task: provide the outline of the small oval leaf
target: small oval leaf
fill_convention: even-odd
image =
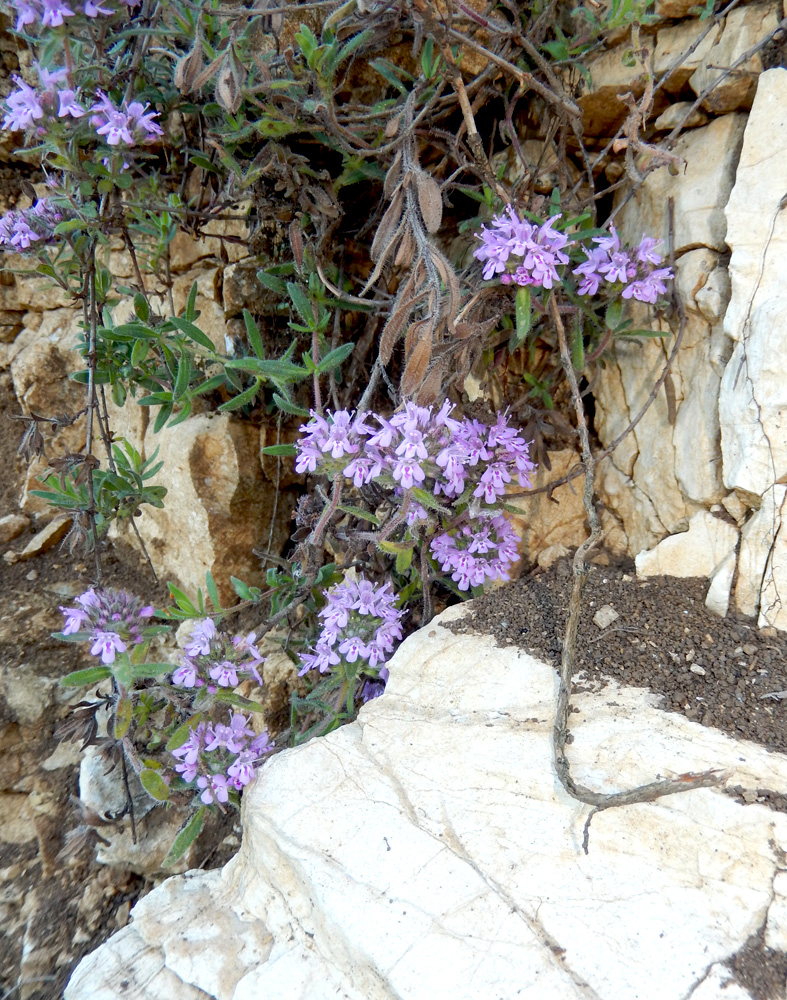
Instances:
[[[166,801],[169,797],[169,789],[166,783],[157,771],[148,768],[141,771],[140,776],[140,781],[144,789],[150,796],[158,801]]]

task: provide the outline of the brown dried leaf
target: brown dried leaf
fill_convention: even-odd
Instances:
[[[380,340],[379,355],[382,363],[387,365],[390,360],[394,346],[399,338],[409,317],[416,300],[409,296],[390,316],[383,329]]]
[[[184,96],[194,91],[196,81],[202,73],[204,65],[204,58],[202,34],[199,25],[195,35],[195,40],[192,50],[177,62],[174,73],[174,83]]]
[[[432,351],[432,335],[430,330],[419,338],[411,353],[402,377],[400,387],[403,395],[411,395],[421,384],[427,371]]]
[[[230,46],[229,52],[225,56],[218,74],[215,87],[215,96],[218,103],[231,114],[236,114],[243,100],[242,85],[242,67],[235,53],[234,46]]]
[[[414,239],[410,229],[406,229],[403,235],[394,259],[394,265],[405,265],[412,262],[414,257],[416,248]]]
[[[215,76],[225,58],[225,54],[223,53],[213,60],[192,82],[192,91],[197,91]]]
[[[443,205],[439,185],[431,176],[420,170],[416,173],[416,186],[420,210],[428,233],[435,233],[439,228],[442,218]]]
[[[419,406],[428,406],[435,402],[441,394],[442,387],[443,367],[441,363],[437,363],[428,372],[417,394],[416,401]]]
[[[403,191],[397,190],[378,227],[370,251],[371,259],[376,261],[389,250],[400,223],[402,214],[404,200]]]
[[[304,247],[301,228],[298,220],[293,220],[289,227],[288,233],[297,271],[300,273],[303,267]]]
[[[395,156],[387,173],[384,184],[384,194],[387,199],[392,198],[394,192],[398,186],[401,176],[402,158],[401,151],[398,151]]]
[[[392,139],[398,133],[401,117],[401,113],[391,118],[386,125],[384,132],[385,139]]]
[[[460,291],[457,277],[449,261],[440,253],[433,249],[433,262],[448,290],[448,303],[446,320],[450,330],[454,332],[454,325],[460,299]]]

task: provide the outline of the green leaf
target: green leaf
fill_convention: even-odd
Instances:
[[[75,232],[86,228],[87,224],[83,219],[71,219],[59,223],[54,227],[54,235],[62,235]],[[112,186],[110,181],[110,191]]]
[[[196,729],[202,718],[202,713],[198,712],[174,731],[166,744],[165,749],[170,752],[182,746],[189,738],[191,731]]]
[[[349,514],[370,522],[376,526],[379,526],[381,522],[376,516],[360,508],[347,504],[340,504],[339,509]]]
[[[158,801],[166,801],[169,797],[169,787],[158,772],[150,768],[144,768],[140,774],[140,781],[144,789],[151,797]]]
[[[605,322],[608,328],[613,331],[617,330],[621,321],[623,306],[621,299],[615,299],[608,304],[605,315]]]
[[[183,333],[196,343],[207,350],[212,354],[216,354],[216,349],[214,345],[207,336],[197,327],[191,322],[181,317],[171,317],[169,322],[173,324],[179,331]]]
[[[219,374],[212,377],[194,388],[191,389],[190,393],[192,397],[210,392],[225,384],[226,380],[224,374]]]
[[[247,335],[251,347],[258,358],[263,359],[265,356],[264,346],[258,325],[254,318],[248,310],[244,308],[243,315]]]
[[[298,283],[291,282],[287,282],[287,291],[295,307],[309,330],[314,330],[316,323],[311,301]]]
[[[300,417],[307,418],[310,416],[309,411],[296,405],[278,393],[273,393],[273,401],[279,410]]]
[[[531,299],[530,288],[521,285],[517,290],[515,297],[515,317],[516,323],[515,332],[510,339],[510,349],[515,350],[525,342],[530,331],[532,322],[531,309]]]
[[[112,672],[108,667],[102,666],[96,666],[71,672],[60,679],[60,685],[68,687],[74,687],[88,685],[102,681],[111,676]]]
[[[215,582],[211,572],[207,570],[206,575],[206,589],[216,611],[221,610],[221,604]]]
[[[253,401],[257,395],[262,384],[262,379],[257,378],[252,386],[232,399],[222,404],[218,407],[219,411],[231,411],[239,408]]]
[[[181,353],[178,368],[177,375],[173,389],[173,397],[176,401],[181,399],[185,393],[188,387],[191,375],[191,355],[184,349]]]
[[[266,287],[283,297],[287,294],[287,285],[285,281],[278,277],[264,270],[259,270],[256,275],[258,280]]]
[[[154,433],[159,433],[171,416],[173,409],[172,403],[168,403],[163,405],[158,413],[153,427]]]
[[[251,602],[257,604],[261,596],[261,590],[256,587],[250,587],[237,578],[231,576],[230,579],[235,590],[238,595],[242,600]]]
[[[437,511],[447,516],[451,514],[450,510],[439,503],[433,494],[419,488],[413,487],[410,491],[419,504],[429,509]]]
[[[317,367],[317,373],[322,374],[326,373],[342,364],[352,353],[355,348],[355,343],[349,343],[336,348],[330,352],[322,359]]]
[[[198,290],[198,282],[195,280],[191,286],[184,314],[184,319],[190,322],[197,318],[196,301]]]
[[[173,670],[173,664],[161,662],[148,662],[133,666],[132,671],[134,679],[157,678]]]
[[[396,558],[396,571],[401,574],[402,574],[408,571],[412,563],[413,555],[413,549],[409,549],[411,550],[399,552]]]
[[[117,684],[122,688],[127,689],[131,687],[133,680],[132,665],[128,653],[119,653],[111,666],[112,673]]]
[[[573,334],[571,351],[572,355],[572,365],[576,371],[580,371],[584,368],[585,360],[584,343],[582,326],[581,321],[575,324]]]
[[[169,581],[167,585],[171,596],[175,600],[178,607],[197,618],[198,614],[197,609],[185,593]]]
[[[223,689],[220,689],[215,696],[216,700],[226,703],[257,713],[264,713],[264,707],[256,702],[242,697],[234,692]]]
[[[143,323],[148,322],[150,311],[148,303],[146,299],[141,293],[137,292],[134,296],[134,307],[136,315],[141,319]]]
[[[415,545],[415,541],[393,542],[385,540],[377,542],[377,547],[381,550],[387,553],[397,555],[401,552],[412,550]]]
[[[123,696],[119,700],[115,708],[113,724],[113,738],[118,741],[123,739],[126,735],[129,729],[132,718],[132,705],[129,696]]]
[[[276,456],[293,456],[297,454],[297,450],[294,444],[281,444],[263,447],[259,450],[261,454]]]
[[[194,815],[184,826],[176,837],[163,862],[163,867],[169,867],[179,860],[196,839],[201,831],[206,808],[205,806],[201,806]]]
[[[138,367],[147,357],[149,346],[146,340],[139,337],[134,343],[131,355],[131,363],[134,368]]]

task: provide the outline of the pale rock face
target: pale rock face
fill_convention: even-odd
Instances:
[[[248,236],[247,219],[250,203],[248,199],[236,206],[229,208],[226,214],[232,218],[210,220],[202,229],[203,234],[199,239],[179,230],[169,245],[172,271],[181,272],[186,271],[199,261],[212,260],[217,263],[223,259],[232,263],[248,256],[247,240]],[[233,242],[220,238],[228,236],[236,238],[241,242]]]
[[[145,505],[136,523],[159,576],[174,579],[192,593],[205,585],[205,573],[211,570],[223,601],[235,595],[228,580],[231,574],[253,585],[261,582],[260,562],[251,550],[266,546],[274,510],[275,489],[263,476],[259,458],[259,430],[224,414],[196,416],[156,435],[150,426],[144,438],[145,454],[151,455],[157,446],[164,465],[154,481],[168,489],[163,511]],[[279,552],[288,534],[290,511],[286,496],[279,497],[273,532],[273,552]]]
[[[407,640],[393,659],[387,694],[364,708],[356,723],[273,759],[245,798],[243,847],[224,871],[173,877],[147,896],[132,912],[132,923],[79,965],[66,991],[66,1000],[194,1000],[211,997],[221,1000],[368,1000],[501,997],[537,1000],[655,1000],[749,998],[730,978],[723,964],[767,922],[776,941],[784,925],[779,858],[787,843],[787,816],[760,805],[742,805],[717,789],[696,790],[594,816],[587,856],[580,845],[588,809],[565,795],[553,772],[551,739],[557,683],[554,669],[513,648],[498,648],[488,636],[453,636],[440,623],[463,613],[455,607]],[[651,694],[612,685],[577,696],[569,754],[575,779],[605,792],[633,787],[661,775],[723,768],[732,784],[787,789],[787,758],[657,709]]]
[[[757,79],[763,68],[761,54],[756,54],[717,84],[725,67],[730,67],[748,50],[775,30],[779,20],[776,3],[769,2],[764,4],[755,4],[738,7],[729,14],[721,36],[708,51],[701,65],[691,77],[689,81],[691,87],[698,96],[712,88],[703,101],[703,106],[709,111],[719,114],[750,107],[757,87]]]
[[[666,538],[650,551],[640,552],[635,559],[637,575],[641,577],[664,575],[676,577],[709,577],[716,573],[722,563],[735,549],[739,534],[736,528],[707,511],[702,511],[691,517],[687,531]]]
[[[787,214],[780,205],[787,187],[787,69],[773,69],[762,74],[748,123],[735,185],[727,207],[728,241],[732,249],[730,268],[732,296],[724,321],[725,331],[737,344],[724,373],[719,403],[724,482],[730,487],[761,496],[773,483],[783,481],[787,473],[787,380],[783,364],[787,353],[787,291],[783,278],[783,262],[787,253]]]
[[[736,608],[745,615],[759,614],[759,627],[770,625],[787,631],[787,607],[784,602],[787,591],[787,542],[784,527],[787,522],[787,486],[777,485],[766,491],[762,498],[762,505],[742,527],[737,578],[734,597]]]
[[[706,126],[695,129],[678,139],[671,152],[686,161],[685,170],[681,168],[675,177],[665,168],[658,169],[649,175],[628,205],[619,229],[627,242],[638,244],[644,232],[667,241],[669,235],[668,202],[671,197],[674,201],[674,244],[676,255],[700,246],[724,252],[727,223],[724,212],[733,184],[747,116],[741,114],[730,114],[716,119]]]
[[[694,109],[692,104],[688,102],[676,102],[668,107],[654,122],[654,128],[663,131],[670,131],[679,126],[683,128],[694,128],[708,124],[709,119],[708,115],[698,109]]]
[[[665,385],[632,432],[620,444],[611,457],[616,473],[607,462],[600,472],[600,496],[621,519],[632,555],[653,545],[668,532],[673,531],[704,506],[719,502],[726,493],[720,474],[718,400],[720,377],[730,349],[720,324],[710,325],[697,299],[710,282],[714,282],[713,303],[724,294],[726,269],[719,266],[717,252],[705,248],[685,253],[676,264],[676,282],[688,317],[682,343]],[[617,438],[643,407],[672,350],[672,340],[646,339],[637,342],[620,338],[616,343],[595,385],[595,427],[605,447]],[[659,328],[648,307],[636,304],[631,312],[636,328]]]
[[[583,113],[583,129],[587,135],[613,135],[628,113],[626,106],[619,100],[619,96],[631,92],[637,98],[644,92],[648,72],[642,62],[637,60],[633,66],[626,64],[631,51],[631,43],[627,42],[610,49],[586,64],[592,81],[585,92],[576,100]],[[641,44],[651,58],[655,46],[653,39],[642,37]]]
[[[726,616],[729,606],[731,590],[736,564],[736,554],[734,550],[724,557],[711,576],[711,582],[706,596],[705,605],[707,609],[721,617]]]
[[[682,90],[693,73],[703,65],[709,52],[720,33],[719,29],[697,19],[692,19],[681,24],[659,30],[657,36],[657,43],[653,58],[653,68],[656,75],[660,77],[669,71],[670,75],[665,85],[668,90],[678,93]],[[690,51],[695,44],[696,48]]]
[[[542,551],[556,545],[575,547],[585,540],[586,534],[582,494],[584,486],[584,475],[552,491],[553,501],[545,492],[531,497],[511,495],[506,501],[522,511],[522,515],[512,515],[510,519],[515,529],[522,539],[519,548],[527,565],[535,562]],[[541,466],[531,479],[534,489],[553,480],[561,478],[577,463],[576,453],[570,449],[549,453],[551,471]]]

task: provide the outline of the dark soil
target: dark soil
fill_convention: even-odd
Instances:
[[[728,617],[722,620],[704,607],[708,580],[661,577],[637,580],[632,563],[615,566],[591,565],[584,593],[577,643],[577,691],[585,678],[599,683],[610,677],[625,685],[647,688],[663,697],[664,708],[739,738],[755,741],[772,750],[787,751],[787,635],[757,628],[756,619]],[[468,616],[447,626],[454,631],[491,634],[501,646],[516,646],[559,667],[573,578],[570,561],[562,560],[547,571],[534,573],[474,600]],[[787,975],[787,954],[766,948],[761,933],[752,937],[728,963],[737,981],[757,1000],[784,1000]],[[728,788],[727,792],[745,804],[756,802],[787,812],[787,797],[765,789]],[[593,623],[593,616],[607,604],[620,616],[603,628]]]
[[[703,606],[709,582],[705,579],[661,577],[637,580],[632,566],[591,566],[585,588],[577,642],[576,673],[591,679],[610,677],[628,686],[645,687],[663,696],[665,708],[738,737],[754,741],[774,750],[787,751],[787,635],[778,631],[771,635],[757,629],[756,619],[728,617],[721,619]],[[493,635],[500,645],[514,645],[559,666],[572,582],[571,563],[562,560],[548,571],[523,578],[474,600],[469,617],[451,625],[455,631],[481,631]],[[592,619],[607,604],[620,616],[605,628],[599,628]]]

